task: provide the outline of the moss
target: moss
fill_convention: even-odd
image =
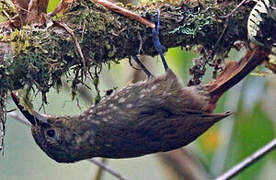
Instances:
[[[199,38],[202,36],[207,36],[205,35],[219,23],[216,22],[216,18],[213,11],[209,10],[202,11],[200,8],[194,8],[189,14],[186,18],[186,21],[187,23],[182,24],[173,30],[168,33],[186,34],[192,42],[195,38]]]
[[[13,47],[14,53],[11,57],[5,57],[5,62],[0,64],[0,95],[4,95],[9,90],[21,89],[25,86],[36,86],[38,90],[43,93],[47,93],[51,87],[61,87],[61,77],[71,71],[76,78],[75,83],[82,83],[83,74],[83,67],[80,61],[80,56],[77,50],[76,45],[71,35],[62,28],[54,25],[46,29],[34,30],[27,26],[21,29],[0,35],[1,41],[9,43]],[[87,69],[90,70],[91,68],[110,61],[116,62],[123,58],[129,57],[138,53],[153,56],[157,54],[152,44],[151,29],[133,20],[112,12],[98,5],[96,5],[89,0],[79,0],[74,3],[69,11],[65,14],[53,18],[57,21],[63,21],[72,29],[81,47],[86,63]],[[236,40],[243,40],[247,38],[246,29],[246,17],[249,13],[250,8],[244,6],[237,11],[238,17],[234,17],[228,21],[222,18],[218,18],[218,15],[227,14],[238,4],[234,1],[227,4],[221,4],[217,6],[211,6],[207,0],[205,6],[193,5],[188,5],[184,2],[180,5],[173,5],[161,3],[148,4],[143,7],[127,5],[130,10],[140,14],[149,19],[156,19],[157,7],[161,12],[161,16],[160,39],[163,45],[167,48],[179,46],[186,46],[201,45],[205,48],[211,50],[216,49],[217,53],[228,51]],[[226,26],[228,27],[220,41],[218,47],[214,48],[218,40]]]

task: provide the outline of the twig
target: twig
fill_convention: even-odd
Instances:
[[[276,147],[276,138],[274,139],[266,145],[261,148],[253,154],[238,164],[236,165],[232,168],[222,175],[216,178],[215,180],[226,180],[231,178],[237,175],[248,167],[256,162],[267,154],[271,151]]]
[[[163,153],[159,155],[160,159],[165,163],[162,164],[166,165],[163,167],[171,173],[167,173],[168,175],[168,179],[182,179],[195,180],[202,179],[206,180],[210,177],[206,170],[201,163],[198,158],[197,158],[188,150],[184,148],[180,148],[180,149],[174,151],[168,152]]]
[[[101,168],[107,172],[121,180],[126,180],[128,179],[124,177],[120,174],[112,169],[108,167],[103,163],[94,159],[89,159],[86,161],[88,161],[92,163],[93,163]],[[29,127],[31,127],[31,124],[24,118],[17,113],[18,112],[12,111],[14,112],[9,112],[7,115],[7,116],[19,121],[20,122]]]
[[[238,4],[230,13],[224,16],[221,16],[221,18],[227,18],[232,15],[233,15],[234,12],[238,10],[237,9],[241,7],[243,4],[247,3],[248,0],[244,0]]]
[[[95,180],[102,180],[103,178],[104,173],[103,175],[104,169],[100,167],[98,167],[98,169],[94,177],[92,178]],[[102,157],[101,162],[104,164],[108,163],[107,162],[106,163],[107,159],[103,158]]]
[[[108,167],[103,163],[94,159],[88,159],[89,162],[93,163],[98,166],[100,167],[114,176],[121,180],[126,180],[128,179],[124,177],[120,174],[116,172],[112,169]]]
[[[144,18],[124,8],[120,7],[113,3],[105,0],[91,0],[93,1],[99,4],[100,4],[110,10],[116,12],[125,16],[129,18],[134,19],[137,21],[138,21],[147,26],[153,28],[155,28],[155,24]]]
[[[75,43],[77,50],[81,58],[81,62],[86,73],[86,62],[84,56],[82,52],[82,50],[80,46],[79,42],[72,29],[66,24],[62,22],[57,21],[53,21],[53,23],[65,29],[65,31],[69,33],[73,39]]]

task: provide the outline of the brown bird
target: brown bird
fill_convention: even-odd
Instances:
[[[135,157],[157,152],[174,150],[190,143],[197,138],[215,123],[231,114],[230,112],[222,113],[212,113],[217,101],[221,95],[231,87],[237,83],[257,66],[265,60],[267,56],[267,52],[256,48],[254,51],[248,51],[245,57],[236,62],[230,62],[225,69],[217,79],[205,85],[199,85],[191,87],[184,87],[172,71],[168,69],[165,74],[157,78],[151,77],[144,81],[129,85],[115,93],[102,99],[98,104],[88,109],[79,115],[71,116],[56,116],[44,115],[34,111],[32,113],[27,110],[20,104],[19,99],[14,93],[11,93],[13,100],[21,111],[32,125],[32,134],[36,142],[43,151],[50,157],[58,162],[73,162],[94,157],[117,158],[126,158]]]

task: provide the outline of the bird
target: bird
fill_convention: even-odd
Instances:
[[[68,116],[58,116],[42,114],[33,110],[33,112],[23,106],[15,92],[11,92],[11,97],[19,109],[32,125],[32,135],[37,145],[51,158],[58,162],[66,163],[70,163],[95,157],[114,158],[132,158],[154,153],[170,151],[184,146],[189,144],[195,140],[217,122],[232,114],[231,112],[213,113],[217,102],[223,93],[240,81],[257,66],[267,59],[269,52],[258,47],[254,49],[248,49],[246,54],[240,61],[230,61],[219,76],[215,79],[206,84],[186,87],[168,66],[163,75],[157,77],[149,76],[144,80],[127,86],[103,98],[99,103],[94,105],[78,115]]]
[[[19,109],[32,125],[31,131],[34,139],[38,146],[51,158],[58,162],[66,163],[70,163],[95,157],[114,158],[128,158],[137,157],[153,153],[169,151],[182,147],[189,144],[195,140],[217,122],[232,114],[229,112],[217,113],[213,113],[217,102],[223,93],[240,81],[257,66],[267,59],[269,52],[266,50],[258,47],[247,50],[247,54],[239,61],[232,61],[228,63],[221,74],[214,80],[204,85],[198,85],[185,87],[181,81],[168,66],[163,55],[164,48],[159,40],[160,11],[158,9],[157,24],[152,26],[152,42],[155,49],[160,54],[165,71],[164,75],[155,78],[144,65],[140,61],[136,55],[133,56],[134,60],[138,63],[147,75],[147,79],[127,86],[120,90],[104,97],[101,101],[80,114],[71,116],[58,116],[42,114],[33,110],[31,111],[22,104],[19,98],[15,93],[11,92],[11,97]]]

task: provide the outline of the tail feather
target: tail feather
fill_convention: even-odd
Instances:
[[[258,48],[257,48],[253,50],[248,50],[245,56],[239,61],[232,61],[227,64],[223,72],[213,81],[212,81],[205,86],[207,86],[209,90],[208,90],[211,97],[210,104],[210,111],[212,111],[215,107],[215,105],[220,96],[229,89],[235,85],[239,82],[259,65],[266,60],[269,53],[268,51]]]

